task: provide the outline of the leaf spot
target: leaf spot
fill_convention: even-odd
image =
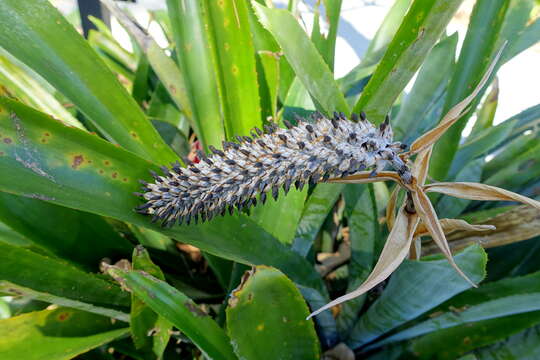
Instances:
[[[63,312],[59,314],[57,318],[60,321],[64,321],[70,318],[71,316],[71,314],[67,312]]]
[[[72,166],[73,169],[76,169],[83,163],[84,159],[83,155],[77,155],[73,157]]]

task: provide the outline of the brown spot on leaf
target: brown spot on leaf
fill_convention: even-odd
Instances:
[[[0,152],[0,156],[3,156],[4,154],[4,152]]]
[[[103,163],[105,166],[110,166],[110,161],[106,160],[104,160]]]
[[[113,172],[111,175],[112,178],[117,178],[118,174],[117,172]]]
[[[49,137],[50,135],[50,133],[49,132],[45,132],[44,135],[44,136]]]
[[[10,144],[12,143],[12,139],[7,137],[3,139],[3,142],[6,144]]]
[[[60,321],[64,321],[70,318],[71,314],[68,312],[60,312],[62,313],[58,314],[57,319]]]
[[[103,168],[102,170],[101,168],[99,171],[99,174],[103,174],[104,172]]]
[[[73,169],[76,169],[83,163],[84,159],[83,155],[77,155],[73,157],[72,166]]]
[[[185,303],[184,301],[184,306],[193,314],[198,317],[204,317],[208,315],[203,311],[196,305],[194,304],[190,301],[186,301]]]
[[[172,94],[176,94],[177,91],[175,86],[173,85],[169,85],[169,89]]]
[[[132,131],[130,133],[131,137],[135,138],[133,139],[138,139],[138,134],[136,132]]]
[[[122,181],[124,182],[128,182],[128,179],[127,178],[123,178]]]

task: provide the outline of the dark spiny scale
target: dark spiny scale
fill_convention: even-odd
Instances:
[[[359,118],[358,114],[354,113],[352,113],[351,116],[351,120],[355,122],[358,122]]]
[[[139,182],[139,183],[145,186],[149,185],[148,184],[148,182],[144,180],[141,179],[137,181]]]
[[[159,176],[153,171],[154,183],[143,182],[143,194],[136,193],[144,198],[145,203],[137,208],[137,212],[152,215],[155,222],[159,219],[164,226],[208,220],[235,208],[241,210],[266,201],[268,197],[278,198],[280,187],[287,193],[293,185],[300,190],[308,183],[326,182],[333,177],[346,176],[365,169],[382,170],[387,162],[396,170],[403,181],[410,183],[412,178],[411,172],[398,155],[403,148],[399,142],[393,142],[391,129],[387,119],[379,130],[366,120],[364,112],[360,114],[361,124],[346,120],[343,113],[335,113],[333,119],[328,119],[316,113],[311,116],[317,120],[309,125],[300,118],[298,126],[294,127],[288,122],[284,122],[287,129],[277,127],[273,122],[265,126],[266,134],[259,129],[254,129],[253,139],[249,137],[237,137],[238,142],[223,142],[223,151],[210,146],[210,155],[206,156],[200,151],[195,152],[201,161],[196,164],[186,161],[186,168],[181,168],[179,164],[172,164],[172,172],[167,167],[163,169],[165,176]],[[358,115],[351,115],[352,120],[358,120]]]
[[[367,119],[366,115],[364,111],[361,111],[360,113],[360,117],[362,121],[366,121]]]
[[[339,114],[339,118],[342,120],[346,120],[346,116],[345,116],[344,112],[340,112]]]
[[[240,152],[247,157],[251,156],[250,155],[249,151],[246,150],[241,148],[242,149],[239,149]]]
[[[285,119],[284,118],[283,122],[287,129],[289,129],[293,128],[293,127],[292,123]]]

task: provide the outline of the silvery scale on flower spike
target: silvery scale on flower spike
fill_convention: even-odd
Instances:
[[[399,142],[393,142],[393,134],[388,117],[378,128],[369,122],[363,113],[358,116],[354,113],[349,121],[344,114],[335,113],[333,118],[329,119],[316,112],[312,123],[299,119],[297,127],[285,121],[286,129],[273,125],[265,126],[265,131],[255,128],[252,137],[236,137],[238,142],[223,142],[223,151],[211,147],[212,155],[207,157],[200,153],[201,162],[182,168],[178,163],[170,169],[163,167],[164,176],[153,174],[155,183],[144,183],[142,197],[147,201],[136,210],[142,213],[153,215],[153,221],[161,220],[164,226],[172,226],[175,222],[186,223],[208,220],[219,214],[223,215],[227,209],[232,213],[236,207],[240,210],[256,204],[258,200],[264,204],[269,193],[276,199],[282,186],[287,193],[292,185],[301,188],[307,183],[324,182],[331,178],[344,177],[371,168],[374,176],[388,164],[396,170],[405,183],[411,183],[411,172],[398,155],[405,147]]]

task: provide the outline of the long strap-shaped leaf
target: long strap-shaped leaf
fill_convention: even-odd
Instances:
[[[110,266],[107,271],[112,276],[130,290],[157,313],[171,322],[211,359],[236,359],[228,337],[212,318],[201,310],[192,300],[170,285],[146,273],[138,271],[126,271]]]
[[[87,43],[55,8],[46,0],[25,1],[7,0],[0,2],[0,45],[43,77],[73,102],[96,127],[109,139],[144,158],[165,163],[176,161],[177,157],[161,138],[138,106],[103,62]]]
[[[49,117],[19,103],[0,98],[0,132],[3,138],[0,142],[0,191],[35,197],[61,205],[115,218],[137,225],[153,229],[181,241],[187,242],[215,255],[248,264],[267,264],[278,268],[299,284],[324,291],[320,277],[305,259],[282,244],[244,215],[216,218],[210,223],[197,226],[175,227],[171,229],[164,229],[150,222],[149,218],[132,211],[141,201],[131,193],[139,189],[138,179],[150,180],[149,169],[157,170],[156,166],[132,153],[119,148],[97,137],[76,129],[67,127]]]

